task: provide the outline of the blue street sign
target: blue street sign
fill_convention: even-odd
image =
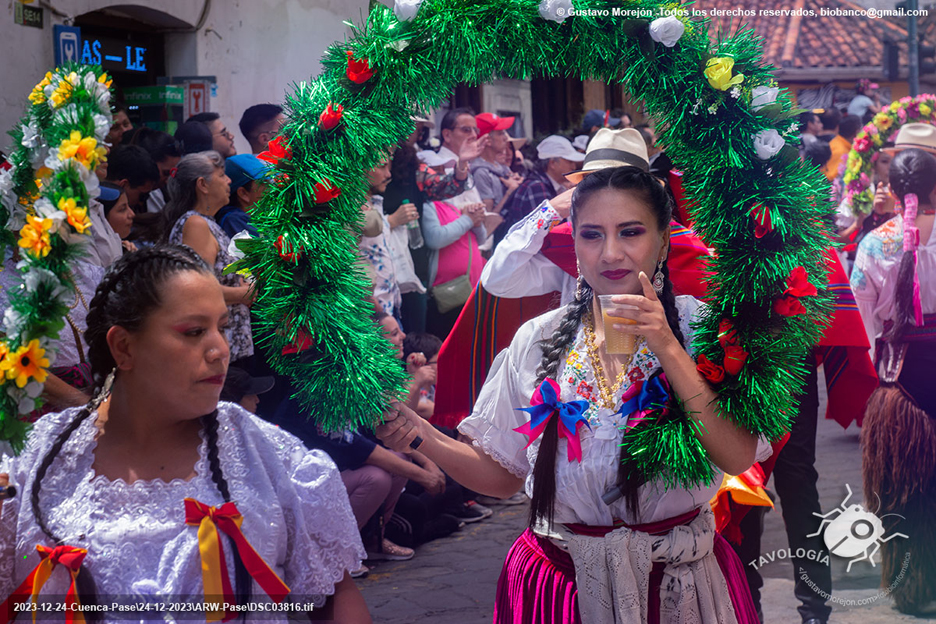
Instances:
[[[54,43],[55,65],[60,66],[67,62],[76,62],[80,61],[81,51],[81,29],[78,27],[74,27],[59,25],[55,25],[53,30],[54,34]]]

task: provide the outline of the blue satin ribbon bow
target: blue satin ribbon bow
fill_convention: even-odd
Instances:
[[[530,421],[514,430],[530,437],[527,447],[542,434],[553,414],[559,413],[559,433],[567,438],[568,442],[567,452],[569,461],[575,459],[581,462],[582,456],[581,445],[577,432],[577,426],[582,423],[591,428],[584,414],[589,408],[589,402],[584,400],[565,402],[559,400],[560,389],[557,383],[551,379],[545,379],[533,394],[530,407],[524,408],[516,408],[531,415]]]
[[[617,413],[627,418],[626,430],[628,430],[646,419],[651,412],[665,408],[669,399],[668,384],[665,378],[665,374],[661,374],[638,384],[632,385],[622,396],[624,403]]]

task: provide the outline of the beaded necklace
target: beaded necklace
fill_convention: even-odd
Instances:
[[[607,384],[607,379],[599,356],[596,337],[594,330],[594,316],[590,311],[583,325],[585,343],[595,375],[596,385],[600,393],[602,406],[607,409],[613,409],[615,405],[614,396],[624,383],[628,367],[633,359],[634,354],[630,354],[627,360],[622,366],[613,386],[609,388]]]

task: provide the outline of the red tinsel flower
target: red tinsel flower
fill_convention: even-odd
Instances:
[[[816,296],[818,293],[817,288],[808,281],[808,274],[803,266],[797,266],[791,272],[786,281],[787,287],[783,294],[795,297]]]
[[[726,372],[734,376],[738,375],[744,366],[749,354],[741,347],[734,344],[730,344],[725,347],[725,356],[723,364]]]
[[[725,369],[722,367],[710,361],[704,354],[700,354],[698,358],[696,369],[705,379],[714,384],[720,383],[724,380],[725,374]]]
[[[355,59],[351,51],[347,51],[348,61],[347,63],[346,74],[349,80],[357,84],[361,84],[369,80],[373,75],[373,70],[370,68],[368,59]]]
[[[761,204],[756,204],[751,209],[750,214],[755,223],[755,237],[759,239],[763,237],[768,233],[773,231],[770,212],[769,208]]]
[[[329,103],[325,110],[321,114],[318,121],[318,125],[322,130],[327,131],[332,130],[340,124],[343,112],[343,106],[340,104]]]
[[[261,160],[268,162],[274,165],[278,164],[281,159],[289,160],[292,156],[292,150],[284,143],[286,139],[282,134],[268,143],[268,151],[261,152],[257,157]]]
[[[284,173],[284,174],[274,177],[273,183],[280,189],[284,188],[290,184],[291,180],[289,175]]]
[[[330,180],[324,179],[323,182],[316,183],[314,186],[314,202],[317,204],[322,204],[327,203],[335,199],[341,195],[341,189],[335,187]]]
[[[301,252],[297,250],[294,251],[292,244],[285,240],[283,235],[280,235],[275,242],[274,246],[281,258],[289,262],[297,262],[301,256]]]
[[[794,316],[804,314],[806,313],[806,309],[802,304],[797,297],[790,295],[786,295],[776,300],[775,300],[773,308],[776,313],[783,316]]]
[[[309,334],[300,328],[297,334],[295,341],[291,344],[283,348],[282,355],[287,355],[299,353],[308,349],[313,346],[315,343]]]

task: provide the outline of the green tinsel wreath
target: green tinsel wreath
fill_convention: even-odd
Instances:
[[[739,371],[718,384],[721,410],[749,430],[775,440],[786,431],[803,375],[803,358],[819,338],[831,309],[823,251],[829,244],[825,223],[831,214],[825,177],[799,163],[794,145],[797,129],[789,95],[777,91],[752,29],[709,39],[706,23],[689,21],[684,5],[649,1],[625,3],[630,15],[679,15],[650,29],[652,20],[619,15],[622,3],[608,0],[576,1],[573,8],[591,13],[562,19],[557,10],[574,4],[555,0],[431,0],[397,2],[396,12],[378,4],[349,40],[329,47],[323,60],[325,71],[311,83],[301,83],[287,100],[288,123],[268,156],[281,176],[253,213],[262,239],[245,245],[247,267],[265,287],[254,308],[277,369],[294,377],[300,397],[325,429],[374,424],[403,386],[402,368],[368,318],[367,287],[355,253],[355,233],[365,196],[364,173],[413,129],[412,114],[437,107],[458,83],[478,84],[497,77],[570,76],[624,84],[658,122],[659,140],[684,176],[697,232],[718,250],[710,289],[712,305],[696,331],[696,348],[718,368],[735,369],[725,358],[745,359]],[[711,466],[688,417],[635,428],[624,438],[642,471],[674,485],[690,485],[711,479]],[[280,353],[297,339],[312,336],[314,347],[293,356]],[[671,48],[666,33],[679,29],[673,18],[686,30]],[[759,132],[761,157],[756,154],[754,141]]]

